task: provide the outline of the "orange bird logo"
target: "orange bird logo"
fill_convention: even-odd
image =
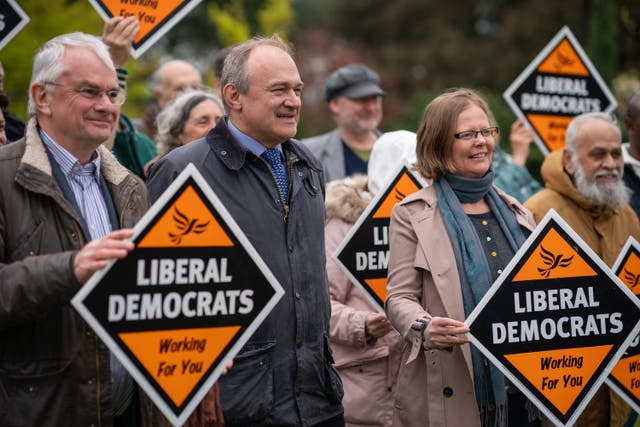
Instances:
[[[566,56],[561,52],[557,52],[555,56],[555,60],[554,65],[557,70],[560,70],[567,66],[569,66],[573,65],[574,61],[570,58]]]
[[[636,275],[625,268],[624,271],[624,276],[625,284],[632,290],[637,286],[640,280],[640,275]]]
[[[402,201],[406,196],[407,195],[403,193],[397,188],[396,187],[394,195],[397,201]]]
[[[550,251],[546,250],[542,245],[540,246],[541,250],[540,255],[543,262],[547,267],[543,268],[539,267],[537,269],[543,277],[548,278],[552,270],[553,270],[559,267],[566,267],[570,265],[572,260],[574,256],[564,258],[562,254],[555,255]]]
[[[179,211],[177,207],[175,207],[175,212],[172,219],[176,222],[176,227],[179,231],[175,233],[168,232],[171,241],[177,244],[181,243],[183,237],[187,236],[190,233],[200,234],[206,231],[209,221],[205,223],[198,223],[198,218],[191,219]]]

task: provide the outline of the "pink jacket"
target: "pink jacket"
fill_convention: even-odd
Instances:
[[[457,346],[451,351],[439,350],[431,347],[427,329],[423,333],[412,330],[411,325],[418,319],[429,319],[435,316],[452,318],[461,321],[465,319],[459,276],[452,246],[439,210],[434,188],[426,187],[406,198],[394,207],[390,228],[390,252],[386,312],[392,324],[406,340],[397,382],[397,394],[394,411],[394,426],[428,426],[432,427],[459,426],[481,426],[474,390],[470,345]],[[532,230],[535,225],[532,214],[513,198],[497,190],[505,202],[515,213],[519,224]]]
[[[330,323],[330,333],[331,345],[336,367],[343,381],[344,393],[343,404],[345,411],[345,418],[348,426],[391,426],[395,381],[400,360],[400,336],[394,331],[368,344],[365,339],[365,320],[368,314],[377,311],[359,287],[355,287],[333,260],[333,254],[352,226],[354,220],[360,214],[353,209],[359,209],[348,203],[343,203],[339,210],[328,209],[328,221],[325,228],[325,237],[328,279],[332,311]],[[327,197],[328,202],[344,195],[343,193],[335,194],[329,186]],[[348,192],[353,196],[348,187],[342,186],[341,190]],[[363,203],[361,208],[367,205]]]

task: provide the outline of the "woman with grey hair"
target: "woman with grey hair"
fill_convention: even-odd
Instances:
[[[156,121],[158,131],[156,139],[159,156],[163,155],[175,148],[205,136],[209,130],[213,128],[224,115],[224,107],[220,98],[211,92],[201,91],[194,91],[181,95],[163,109],[158,115]]]
[[[193,91],[181,95],[163,109],[156,118],[157,134],[155,139],[157,146],[158,155],[144,166],[145,177],[150,168],[159,158],[176,148],[205,136],[225,114],[224,106],[220,98],[211,92],[205,91]]]

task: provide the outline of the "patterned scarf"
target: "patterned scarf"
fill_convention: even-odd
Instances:
[[[470,203],[485,199],[514,252],[523,244],[526,238],[513,213],[492,187],[494,173],[490,169],[485,176],[479,179],[466,178],[456,174],[445,174],[442,179],[435,182],[434,186],[443,220],[453,247],[456,263],[460,278],[465,316],[468,316],[486,293],[492,284],[492,277],[482,244],[471,221],[461,208],[461,203]],[[506,426],[508,418],[506,384],[503,374],[481,354],[477,347],[471,346],[476,397],[483,426]]]

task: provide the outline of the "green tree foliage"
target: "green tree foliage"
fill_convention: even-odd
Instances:
[[[210,3],[207,7],[210,19],[215,23],[218,38],[223,46],[229,46],[247,40],[251,33],[245,11],[243,0],[232,0],[224,6],[214,2]]]
[[[291,0],[266,0],[264,6],[257,11],[257,21],[262,34],[269,35],[277,32],[281,37],[286,38],[289,32],[289,28],[292,20],[292,11]]]
[[[209,3],[207,7],[210,19],[216,25],[218,38],[223,46],[227,46],[242,42],[257,34],[268,35],[279,33],[283,38],[287,38],[293,15],[291,0],[223,0]]]
[[[585,48],[590,59],[597,69],[606,83],[610,86],[617,70],[618,50],[618,17],[616,4],[610,0],[592,0],[589,16],[589,26],[586,44]]]

